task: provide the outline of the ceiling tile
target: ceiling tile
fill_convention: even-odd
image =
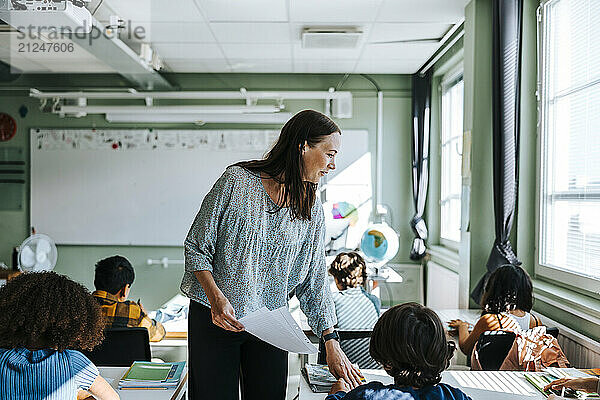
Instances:
[[[170,59],[165,61],[166,69],[172,72],[185,73],[217,72],[227,72],[229,69],[229,65],[225,59]]]
[[[390,59],[398,59],[406,57],[408,59],[420,59],[424,62],[436,51],[439,46],[439,43],[393,43],[389,44],[366,44],[360,60],[367,59],[381,60]]]
[[[206,23],[200,22],[131,22],[125,31],[120,33],[120,38],[127,42],[161,43],[170,42],[188,43],[192,42],[199,43],[214,43],[215,41],[211,31]]]
[[[209,21],[214,22],[286,22],[288,21],[286,0],[254,0],[250,1],[230,0],[195,0],[205,13]]]
[[[356,64],[356,59],[331,59],[321,58],[319,59],[302,59],[300,60],[294,59],[294,73],[352,73]]]
[[[119,16],[125,20],[164,22],[204,22],[204,19],[197,6],[193,0],[171,0],[167,1],[163,0],[108,0],[107,2],[110,8],[114,10]]]
[[[293,49],[294,59],[318,59],[331,60],[335,58],[346,59],[357,59],[360,55],[363,47],[359,44],[358,48],[350,49],[310,49],[302,48],[301,43],[295,43]]]
[[[223,51],[228,59],[238,59],[242,58],[270,60],[277,59],[291,59],[292,55],[290,45],[288,44],[222,44]]]
[[[435,38],[442,38],[449,30],[454,25],[442,23],[438,24],[426,23],[375,23],[373,26],[369,40],[370,43],[379,42],[388,42],[402,40],[413,40]]]
[[[294,22],[302,22],[309,21],[325,23],[343,23],[370,22],[375,20],[379,6],[383,0],[304,0],[300,1],[290,1],[290,19]]]
[[[415,0],[384,0],[377,19],[378,22],[434,22],[454,24],[464,18],[464,9],[470,0],[418,0],[418,6],[415,6]]]
[[[291,40],[289,26],[287,23],[264,23],[236,22],[232,23],[218,22],[216,23],[211,23],[210,27],[214,33],[216,40],[220,43],[289,43]]]
[[[224,57],[218,45],[213,44],[199,43],[155,43],[153,46],[163,60],[172,59],[172,58],[179,59],[219,59]]]
[[[250,73],[288,73],[293,71],[292,62],[290,59],[253,59],[246,58],[242,59],[229,59],[230,67],[229,72]]]
[[[384,60],[378,59],[367,59],[369,58],[359,61],[354,72],[355,74],[364,73],[406,74],[412,74],[417,72],[424,63],[425,61],[421,59],[404,58],[400,59],[388,59]]]

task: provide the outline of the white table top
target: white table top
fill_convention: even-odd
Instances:
[[[446,383],[452,386],[459,388],[474,400],[541,400],[546,398],[543,394],[538,391],[530,384],[526,380],[521,372],[495,371],[445,371],[442,375],[442,382]],[[299,395],[298,400],[323,400],[327,394],[323,393],[313,393],[303,377],[301,377],[299,387]],[[362,370],[368,382],[375,381],[379,381],[387,385],[393,383],[393,379],[382,370]]]
[[[180,383],[177,388],[163,390],[165,389],[155,390],[151,389],[133,390],[119,390],[118,385],[119,381],[128,369],[128,367],[98,367],[100,373],[118,393],[121,400],[179,400],[183,398],[187,388],[187,366],[184,371]]]

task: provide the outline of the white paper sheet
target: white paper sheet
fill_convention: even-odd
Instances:
[[[317,352],[317,348],[313,345],[293,318],[286,307],[282,307],[278,309],[270,311],[264,307],[247,315],[239,320],[244,326],[247,332],[270,344],[284,350],[295,353],[304,354],[313,354]]]

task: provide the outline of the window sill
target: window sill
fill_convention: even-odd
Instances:
[[[534,297],[540,301],[545,303],[578,317],[589,321],[600,326],[600,300],[590,297],[548,282],[537,279],[533,280],[534,292]]]
[[[458,250],[443,246],[439,245],[430,245],[427,251],[430,257],[430,260],[439,264],[447,268],[456,273],[460,273],[459,268],[459,255]]]

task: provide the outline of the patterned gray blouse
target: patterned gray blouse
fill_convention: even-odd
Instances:
[[[271,310],[287,305],[288,295],[294,291],[313,331],[320,337],[323,331],[336,325],[335,311],[327,280],[324,245],[324,216],[322,206],[318,197],[313,207],[310,221],[292,220],[288,209],[284,208],[275,213],[269,212],[275,205],[265,190],[259,175],[237,166],[229,166],[206,196],[185,240],[185,270],[181,286],[182,292],[191,299],[210,307],[206,294],[192,272],[206,270],[211,272],[217,285],[231,304],[238,319],[264,306]]]

